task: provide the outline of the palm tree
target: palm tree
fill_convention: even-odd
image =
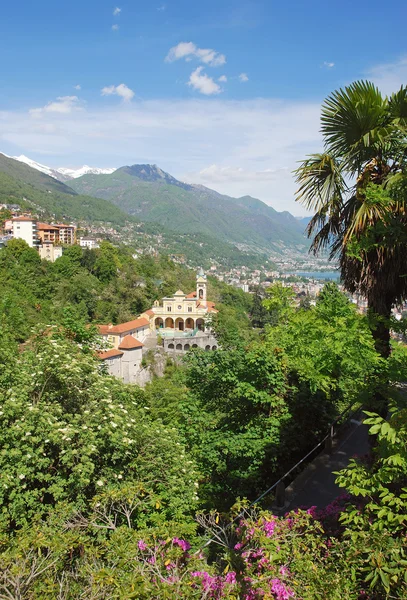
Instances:
[[[390,352],[390,334],[391,312],[394,305],[407,298],[407,88],[403,87],[389,97],[384,97],[371,82],[359,81],[334,92],[322,104],[321,122],[325,153],[312,155],[302,162],[295,175],[299,184],[296,200],[315,213],[308,226],[308,236],[313,237],[311,248],[315,253],[329,248],[331,258],[339,259],[342,280],[347,291],[361,293],[367,298],[376,348],[386,358]]]

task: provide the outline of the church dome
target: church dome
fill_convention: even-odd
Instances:
[[[178,290],[175,294],[174,296],[185,296],[184,292],[182,290]]]

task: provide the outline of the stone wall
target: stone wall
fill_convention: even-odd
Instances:
[[[177,336],[169,338],[164,338],[163,342],[164,346],[164,350],[166,353],[181,354],[195,348],[200,348],[207,351],[217,349],[219,345],[217,340],[213,334],[202,334],[191,337]]]

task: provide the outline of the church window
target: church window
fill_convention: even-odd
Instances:
[[[171,312],[171,306],[167,306],[167,312]]]
[[[179,304],[177,308],[179,309],[177,310],[179,310],[183,309],[182,308],[181,304],[180,306]]]
[[[200,289],[199,292],[199,298],[202,299],[203,299],[203,289]]]
[[[192,312],[192,306],[188,306],[188,312]]]

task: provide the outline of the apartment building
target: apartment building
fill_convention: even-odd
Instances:
[[[76,230],[75,226],[63,224],[57,224],[56,226],[59,231],[59,242],[64,245],[71,245],[75,244],[76,240]]]
[[[37,225],[38,236],[42,244],[51,242],[54,243],[59,242],[59,229],[57,226],[46,223],[38,222]]]
[[[12,233],[13,237],[19,239],[23,239],[31,247],[37,247],[39,243],[38,233],[37,228],[37,221],[31,217],[25,216],[20,216],[12,219]]]

